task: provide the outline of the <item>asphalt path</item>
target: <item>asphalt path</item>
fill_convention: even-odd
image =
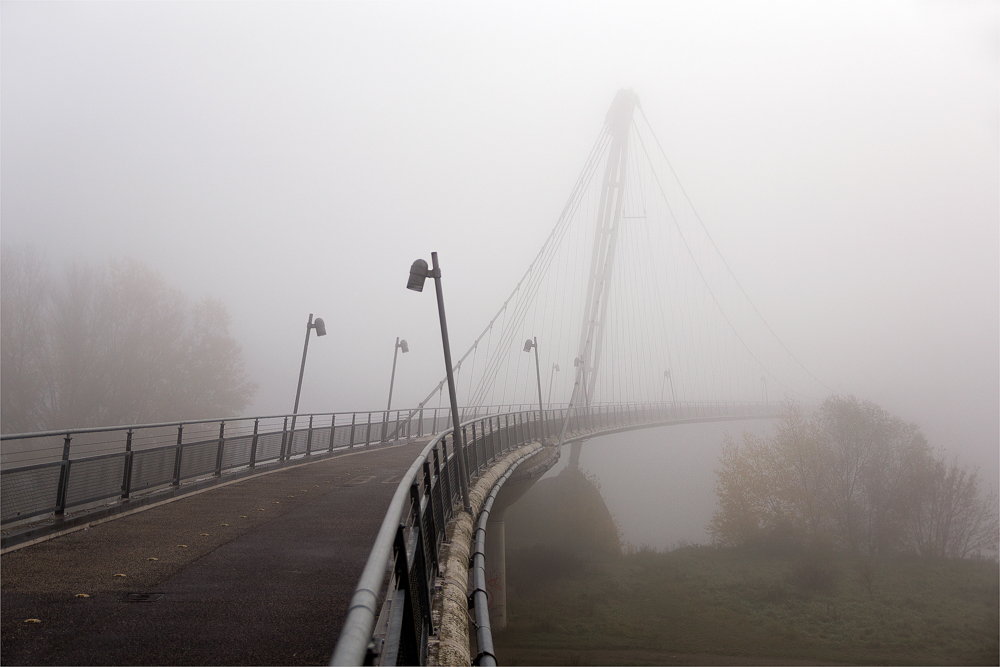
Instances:
[[[180,498],[172,502],[4,554],[0,559],[0,660],[5,665],[279,665],[326,664],[332,653],[349,601],[396,486],[424,444],[418,443],[366,451],[285,469]]]

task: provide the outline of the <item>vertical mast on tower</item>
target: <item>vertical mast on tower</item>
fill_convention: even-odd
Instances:
[[[607,114],[604,129],[611,137],[597,218],[590,273],[578,356],[576,361],[578,375],[571,401],[573,405],[589,405],[592,400],[601,360],[609,295],[626,186],[626,168],[629,146],[629,132],[635,107],[640,104],[634,91],[621,89],[617,94]]]
[[[569,407],[591,404],[594,393],[602,354],[608,303],[625,192],[629,137],[634,110],[639,104],[637,95],[631,90],[620,89],[617,94],[606,116],[604,131],[611,137],[597,218],[590,273],[578,356],[575,361],[577,375]],[[578,467],[582,442],[574,442],[571,451],[570,466]],[[564,424],[560,445],[565,434]]]

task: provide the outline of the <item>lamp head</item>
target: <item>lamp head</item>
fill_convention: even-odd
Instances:
[[[399,346],[399,347],[403,353],[407,353],[408,351],[408,345],[406,340],[405,339],[400,341]]]
[[[530,352],[533,346],[533,342],[531,339],[527,339],[525,343],[523,351],[526,352]]]
[[[428,274],[428,265],[426,261],[422,259],[418,259],[413,262],[411,266],[407,288],[414,291],[422,292],[424,282]]]
[[[553,365],[553,368],[555,372],[559,372],[561,370],[558,364],[557,363]]]
[[[669,369],[664,372],[664,378],[670,378],[670,371]]]
[[[327,333],[324,320],[321,318],[316,318],[313,323],[313,328],[315,328],[317,336],[325,336]]]

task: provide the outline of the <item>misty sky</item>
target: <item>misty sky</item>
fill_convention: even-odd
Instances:
[[[411,352],[399,361],[394,405],[414,405],[439,381],[442,363],[433,293],[404,289],[410,262],[439,252],[454,349],[465,349],[508,294],[553,227],[618,88],[632,88],[720,250],[771,325],[801,360],[833,389],[868,399],[921,426],[931,442],[997,475],[1000,390],[1000,109],[998,4],[920,3],[5,3],[0,4],[0,230],[4,243],[30,243],[43,250],[54,270],[76,261],[100,262],[125,255],[144,260],[194,299],[211,294],[228,303],[250,373],[262,386],[248,413],[283,413],[291,410],[305,324],[310,311],[325,318],[331,335],[312,341],[302,398],[304,412],[383,408],[396,335],[408,340]]]

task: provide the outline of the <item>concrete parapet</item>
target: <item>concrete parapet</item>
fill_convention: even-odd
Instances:
[[[452,521],[447,524],[445,539],[440,552],[440,589],[432,604],[432,617],[440,618],[437,641],[429,643],[428,664],[433,665],[467,666],[471,664],[468,603],[470,558],[474,531],[474,518],[478,516],[492,488],[514,463],[524,455],[542,449],[541,443],[533,442],[514,450],[498,461],[481,475],[469,490],[470,502],[473,512],[473,516],[457,506]]]

